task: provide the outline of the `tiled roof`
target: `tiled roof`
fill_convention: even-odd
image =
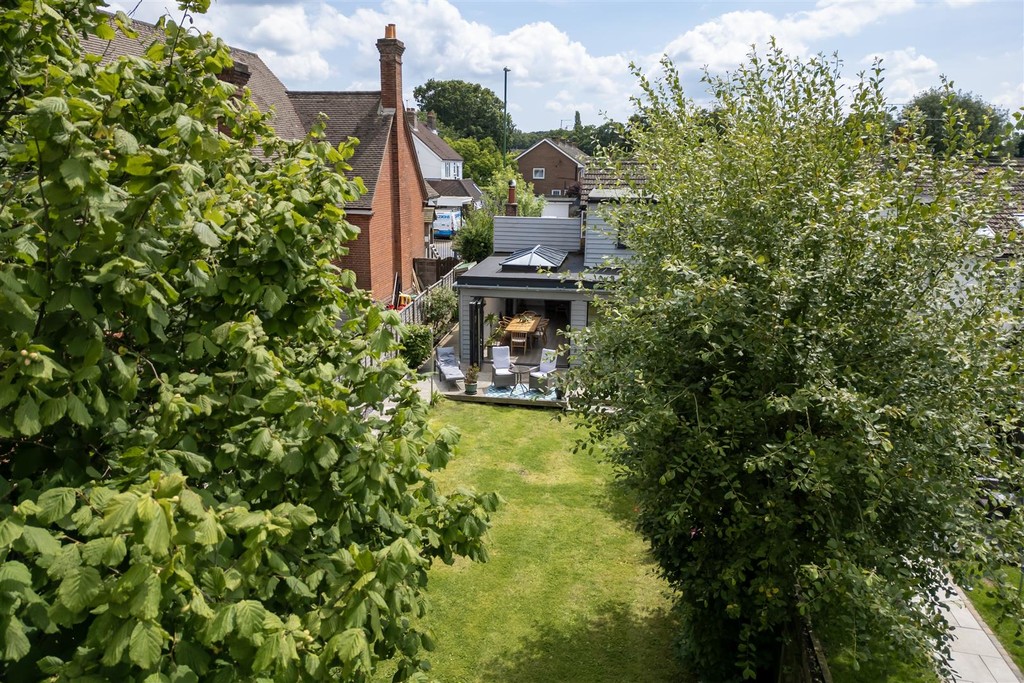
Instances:
[[[463,161],[463,157],[456,152],[450,145],[428,127],[425,122],[420,121],[412,129],[414,135],[443,161]]]
[[[256,53],[230,47],[230,53],[233,60],[246,66],[250,74],[247,86],[250,90],[254,102],[262,112],[273,110],[271,124],[278,136],[287,139],[303,138],[306,133],[287,95],[286,88]],[[153,24],[132,19],[132,27],[138,34],[137,39],[128,38],[115,28],[115,38],[111,41],[105,41],[91,34],[83,42],[83,49],[88,53],[102,56],[104,62],[109,62],[120,56],[132,56],[141,57],[153,42],[164,39],[164,33]]]
[[[591,157],[576,147],[564,141],[555,139],[548,139],[548,141],[579,164],[586,165],[591,159]]]
[[[347,205],[351,208],[370,209],[394,114],[382,112],[380,104],[381,96],[379,91],[357,92],[299,92],[291,91],[288,95],[303,125],[308,129],[314,125],[321,113],[327,116],[324,133],[327,141],[335,146],[352,136],[360,141],[349,163],[354,170],[347,175],[362,178],[368,192],[354,202]]]
[[[585,203],[589,198],[591,191],[599,188],[608,190],[615,189],[625,189],[630,187],[631,183],[642,184],[643,178],[639,164],[633,160],[617,161],[614,165],[593,163],[585,170],[580,183],[580,200]]]
[[[482,196],[482,192],[472,179],[428,179],[427,184],[440,196],[463,197],[468,196],[474,199],[478,199]]]
[[[1003,232],[1017,231],[1019,235],[1024,232],[1024,223],[1018,221],[1017,216],[1024,217],[1024,159],[1015,159],[1011,160],[1008,168],[1013,172],[1009,189],[1010,199],[994,217],[990,222],[992,229]]]
[[[525,155],[541,145],[546,144],[550,145],[580,166],[584,167],[593,159],[581,150],[566,142],[550,138],[544,138],[516,156],[516,162]]]

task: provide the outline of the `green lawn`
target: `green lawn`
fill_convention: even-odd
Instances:
[[[480,565],[462,561],[451,567],[438,564],[430,573],[429,588],[432,610],[427,620],[436,635],[437,650],[431,654],[432,676],[447,683],[480,682],[550,683],[643,681],[647,683],[689,680],[677,669],[671,651],[675,628],[669,591],[632,527],[632,506],[614,484],[609,467],[584,454],[572,455],[573,430],[569,422],[556,422],[552,411],[442,402],[433,413],[433,420],[456,425],[464,434],[458,456],[438,478],[443,489],[459,485],[498,492],[504,500],[487,539],[490,561]]]

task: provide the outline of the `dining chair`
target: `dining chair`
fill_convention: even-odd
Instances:
[[[526,353],[528,340],[529,338],[526,332],[515,332],[511,334],[511,348],[514,352],[517,347],[522,347],[523,353]]]
[[[534,344],[546,342],[546,329],[549,322],[549,318],[541,318],[535,331],[532,333]]]
[[[510,350],[508,346],[496,346],[492,348],[492,386],[501,387],[514,387],[515,383],[515,376],[511,369],[511,361]]]

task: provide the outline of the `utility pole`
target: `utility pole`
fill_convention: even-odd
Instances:
[[[507,152],[508,121],[507,112],[507,92],[508,74],[511,70],[507,67],[504,67],[504,94],[503,115],[502,126],[503,130],[502,141],[502,165],[504,166],[506,162]]]

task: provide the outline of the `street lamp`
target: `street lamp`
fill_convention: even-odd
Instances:
[[[502,141],[502,165],[504,166],[507,154],[507,137],[508,133],[507,114],[507,90],[508,74],[511,70],[507,67],[504,67],[504,96],[503,113],[502,126],[503,130]]]

